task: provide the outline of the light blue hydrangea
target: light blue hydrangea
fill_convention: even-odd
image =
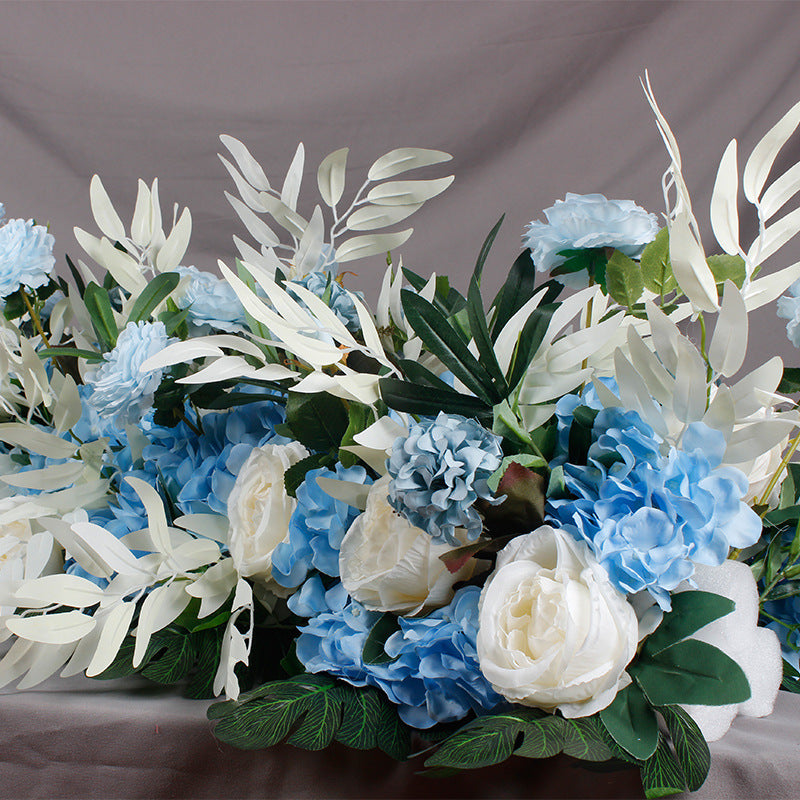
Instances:
[[[0,228],[0,297],[6,297],[19,289],[23,285],[33,289],[47,284],[56,261],[53,255],[54,238],[43,226],[35,225],[32,220],[12,219]]]
[[[795,347],[800,348],[800,279],[789,286],[789,295],[778,298],[777,303],[777,316],[784,319],[788,320],[786,326],[787,338]]]
[[[394,660],[384,664],[365,664],[362,657],[363,648],[372,627],[382,615],[365,609],[354,600],[340,609],[319,614],[302,627],[297,642],[297,656],[310,673],[325,672],[357,686],[377,686],[398,708],[399,718],[415,728],[428,728],[440,722],[452,722],[463,718],[471,711],[488,711],[502,701],[480,672],[475,643],[477,633],[480,590],[476,587],[464,587],[457,592],[450,604],[423,618],[399,618],[400,629],[386,640],[385,650]]]
[[[565,259],[559,252],[572,249],[586,249],[602,247],[613,247],[631,257],[639,255],[646,244],[654,239],[659,229],[657,217],[629,200],[609,200],[601,194],[581,195],[567,192],[565,200],[557,200],[553,206],[543,211],[548,223],[536,220],[529,223],[523,236],[523,244],[531,249],[533,261],[538,271],[546,272],[563,263]]]
[[[162,369],[141,372],[141,366],[147,359],[163,350],[169,342],[164,324],[160,322],[129,322],[126,327],[119,335],[116,345],[112,351],[104,355],[105,361],[86,382],[93,390],[89,401],[102,417],[115,417],[117,425],[137,421],[152,404],[153,396],[161,381]]]
[[[330,291],[328,304],[335,314],[350,331],[354,333],[358,332],[361,328],[355,305],[349,294],[334,277],[325,272],[315,271],[307,274],[301,278],[287,283],[286,288],[291,292],[292,284],[300,285],[307,289],[317,296],[323,298],[326,292]],[[356,296],[363,300],[363,293],[355,292]]]
[[[742,499],[748,488],[747,478],[736,468],[719,467],[726,444],[722,434],[700,423],[693,423],[683,438],[681,451],[671,447],[666,455],[661,453],[659,436],[634,412],[615,408],[602,410],[596,417],[586,465],[563,464],[564,481],[573,498],[548,499],[547,520],[588,542],[616,588],[627,594],[647,590],[665,610],[670,607],[669,592],[694,573],[694,564],[719,565],[727,558],[730,547],[745,547],[757,542],[761,532],[761,520]]]
[[[205,326],[230,332],[242,331],[245,323],[245,311],[235,292],[228,282],[209,272],[199,270],[192,266],[186,267],[180,266],[175,269],[185,281],[185,285],[174,295],[175,304],[181,309],[189,309],[189,319],[195,326]]]
[[[291,517],[289,529],[289,540],[278,545],[272,555],[272,575],[279,584],[288,588],[295,588],[303,583],[313,568],[329,576],[339,577],[339,551],[341,542],[351,523],[361,512],[343,501],[335,499],[321,489],[316,478],[321,476],[361,484],[372,484],[363,466],[345,468],[339,462],[333,470],[322,468],[310,470],[296,493],[297,505]]]
[[[389,487],[389,503],[414,525],[424,530],[438,543],[460,544],[455,535],[455,527],[464,527],[470,540],[476,539],[482,530],[482,519],[473,504],[480,498],[494,504],[499,502],[488,487],[488,479],[500,466],[503,456],[499,437],[472,420],[458,415],[450,415],[440,412],[436,418],[424,418],[410,428],[408,436],[395,441],[387,466],[391,479]]]

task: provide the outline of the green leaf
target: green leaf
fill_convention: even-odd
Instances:
[[[526,373],[531,362],[543,340],[557,305],[553,304],[540,305],[540,306],[530,314],[521,332],[512,359],[508,377],[508,384],[511,389],[515,389]]]
[[[152,312],[167,296],[173,292],[180,282],[180,275],[176,272],[166,272],[158,275],[148,282],[146,286],[134,302],[127,322],[136,322],[148,320]]]
[[[168,336],[176,335],[183,340],[188,337],[188,327],[185,323],[189,315],[189,308],[176,311],[166,310],[159,315],[159,319],[165,326],[166,332]]]
[[[606,275],[608,294],[621,305],[630,308],[640,299],[644,288],[644,282],[640,265],[618,250],[614,250],[607,263],[606,270]]]
[[[642,654],[649,657],[682,640],[709,623],[734,611],[735,603],[729,599],[712,593],[700,591],[688,591],[673,594],[671,598],[672,608],[664,617],[657,630],[646,639]]]
[[[437,276],[435,284],[435,291],[433,303],[436,308],[448,318],[454,315],[466,307],[466,300],[458,291],[449,286],[449,282],[446,276]],[[422,290],[428,281],[424,278],[406,267],[401,270],[411,286],[418,292]]]
[[[709,268],[714,276],[715,282],[718,286],[723,284],[727,280],[731,280],[740,290],[745,280],[746,270],[744,260],[738,255],[721,254],[708,256],[707,261]]]
[[[363,404],[355,402],[350,402],[347,407],[348,419],[348,425],[342,438],[340,448],[355,445],[354,437],[364,430],[370,425],[374,418],[371,408]],[[339,460],[346,469],[359,463],[359,458],[352,453],[345,450],[340,449],[338,455]]]
[[[65,259],[69,268],[79,294],[81,296],[85,295],[86,286],[83,278],[80,272],[76,267],[69,255],[65,253]]]
[[[398,616],[387,612],[382,615],[372,627],[365,641],[362,653],[362,659],[365,664],[383,664],[390,663],[396,659],[389,656],[385,651],[384,647],[386,640],[400,628]]]
[[[96,334],[101,345],[104,350],[112,350],[116,343],[118,333],[112,306],[107,291],[92,281],[86,288],[83,298]]]
[[[430,352],[434,355],[472,392],[481,399],[491,404],[502,399],[497,392],[487,371],[472,354],[461,337],[441,314],[428,301],[411,291],[403,290],[401,296],[404,310],[408,322]]]
[[[461,414],[468,417],[475,417],[480,419],[491,418],[491,407],[478,398],[460,394],[451,389],[445,390],[438,390],[393,378],[380,378],[379,384],[381,396],[386,405],[395,410],[420,415],[436,415],[440,410],[453,414]]]
[[[348,415],[342,400],[326,393],[308,394],[289,392],[286,408],[286,417],[295,439],[311,450],[319,450],[326,451],[334,448],[338,449],[349,422]]]
[[[103,355],[95,351],[64,346],[45,348],[36,351],[40,358],[59,357],[83,358],[89,362],[99,362],[104,360]]]
[[[636,759],[646,760],[655,752],[658,742],[658,722],[655,714],[643,693],[635,684],[632,683],[617,693],[613,702],[600,712],[600,718],[607,731],[620,746]]]
[[[407,359],[401,359],[399,364],[404,376],[410,381],[416,384],[429,386],[435,389],[453,393],[454,389],[443,380],[418,362]]]
[[[354,749],[365,750],[375,748],[377,744],[377,729],[374,721],[380,717],[382,708],[380,691],[371,687],[365,690],[353,692],[349,691],[345,692],[342,701],[343,716],[341,725],[335,735],[335,739],[346,746]]]
[[[531,454],[518,454],[504,457],[499,468],[489,477],[487,483],[492,492],[497,492],[498,487],[506,471],[512,463],[531,469],[547,467],[548,462],[540,456]]]
[[[332,460],[329,453],[325,452],[321,453],[314,453],[290,466],[284,473],[284,486],[287,494],[291,497],[296,497],[296,492],[305,479],[308,472],[315,469],[325,466],[330,466]]]
[[[784,394],[791,394],[800,392],[800,368],[796,367],[784,367],[782,379],[777,389],[778,392]]]
[[[568,459],[570,464],[583,465],[587,464],[588,451],[592,443],[593,438],[592,434],[594,421],[599,411],[585,406],[578,406],[573,413],[573,420],[570,427],[568,443]]]
[[[549,758],[558,754],[563,750],[565,739],[565,729],[564,720],[554,715],[547,715],[540,718],[529,720],[524,729],[524,738],[514,751],[514,755],[529,758]]]
[[[479,277],[476,272],[471,279],[468,293],[467,308],[470,330],[479,354],[481,364],[485,367],[498,395],[503,398],[508,395],[509,389],[498,363],[493,344],[488,328],[479,286]]]
[[[481,278],[484,265],[493,244],[506,215],[504,213],[493,227],[485,239],[478,256],[473,273],[473,277],[480,283]]]
[[[750,686],[744,673],[737,663],[718,648],[694,639],[686,639],[647,657],[643,653],[638,661],[629,666],[628,671],[644,692],[651,703],[658,706],[678,704],[721,705],[745,702],[750,696]]]
[[[4,304],[2,310],[4,316],[7,320],[12,321],[21,317],[27,312],[27,307],[23,299],[22,294],[24,290],[20,289],[10,294],[4,298]]]
[[[534,294],[536,272],[530,249],[525,249],[514,262],[503,286],[492,304],[495,310],[492,328],[492,339],[496,340],[500,332],[511,318]]]
[[[677,288],[677,284],[674,278],[669,257],[669,233],[666,227],[659,231],[654,240],[645,247],[640,259],[640,268],[645,288],[658,295],[664,297]]]
[[[708,745],[696,723],[684,709],[676,705],[659,708],[668,728],[674,749],[686,780],[689,791],[696,791],[704,783],[710,768],[710,753]]]
[[[643,786],[646,798],[659,798],[682,792],[686,789],[686,781],[682,768],[671,751],[666,737],[661,733],[656,752],[649,758],[641,770]]]
[[[184,631],[178,632],[166,630],[152,634],[157,644],[157,649],[147,666],[140,670],[143,676],[155,682],[165,684],[172,684],[186,678],[195,660],[195,652],[190,638]]]
[[[563,752],[577,759],[596,762],[609,760],[614,756],[605,741],[603,725],[596,716],[565,720]]]
[[[800,694],[800,673],[785,659],[783,659],[783,677],[781,685],[781,688],[792,693]]]

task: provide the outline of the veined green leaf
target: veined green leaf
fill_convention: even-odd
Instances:
[[[447,391],[387,377],[380,379],[379,384],[382,398],[389,407],[397,411],[404,411],[408,413],[426,415],[435,415],[440,411],[491,420],[491,407],[480,399],[457,393],[451,389]]]
[[[90,362],[99,362],[104,360],[102,354],[91,350],[75,348],[67,346],[60,346],[58,347],[44,348],[36,352],[40,358],[60,357],[83,358]]]
[[[99,341],[104,350],[112,350],[116,343],[118,332],[113,310],[107,292],[96,283],[90,283],[86,288],[83,298]]]
[[[642,783],[647,799],[664,797],[682,792],[686,789],[686,781],[683,770],[670,749],[668,741],[664,735],[660,733],[658,747],[642,768]]]
[[[614,250],[606,265],[606,277],[608,294],[621,305],[630,308],[640,299],[644,288],[644,282],[640,265],[618,250]]]
[[[176,272],[166,272],[158,275],[148,283],[146,287],[137,298],[132,307],[127,322],[137,322],[149,319],[152,312],[178,285],[180,281],[180,275]]]
[[[645,247],[640,258],[640,267],[645,288],[658,295],[665,296],[677,288],[677,284],[674,278],[669,258],[669,230],[665,227],[659,231],[654,240]]]
[[[710,766],[710,754],[708,745],[696,723],[684,709],[676,705],[662,707],[658,709],[664,718],[668,728],[674,749],[684,774],[689,791],[696,791],[704,782],[708,774]]]
[[[641,690],[632,683],[618,692],[613,702],[600,712],[600,718],[607,731],[619,745],[636,759],[647,760],[655,752],[658,742],[658,723],[655,713]]]
[[[707,257],[707,262],[716,283],[719,287],[727,280],[731,280],[740,290],[742,286],[745,278],[746,269],[744,260],[739,255],[712,255]]]
[[[287,421],[296,440],[312,450],[328,450],[334,447],[338,448],[348,424],[348,415],[343,403],[340,399],[326,393],[312,394],[304,394],[289,392],[286,408]]]

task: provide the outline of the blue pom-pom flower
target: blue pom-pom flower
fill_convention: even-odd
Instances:
[[[47,284],[56,261],[53,255],[54,238],[43,226],[35,225],[32,220],[12,219],[0,228],[0,297],[6,297],[17,290],[23,285],[29,288],[37,288]]]

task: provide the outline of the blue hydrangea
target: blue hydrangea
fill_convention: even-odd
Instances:
[[[117,425],[137,421],[152,404],[153,394],[160,384],[162,373],[160,369],[142,372],[141,365],[150,357],[158,353],[166,347],[169,342],[164,324],[160,322],[129,322],[126,327],[119,335],[116,345],[112,351],[104,355],[105,361],[86,382],[93,390],[89,401],[102,417],[115,417]]]
[[[777,316],[788,320],[786,327],[787,337],[794,346],[800,348],[800,279],[789,287],[789,295],[778,298],[777,303]]]
[[[189,309],[189,319],[196,326],[208,325],[213,328],[230,332],[240,332],[245,322],[245,311],[235,292],[228,282],[209,272],[197,270],[194,266],[184,267],[180,266],[175,269],[187,282],[174,296],[176,305],[182,309]]]
[[[47,284],[56,261],[53,255],[54,237],[42,226],[35,225],[32,220],[12,219],[0,228],[0,297],[7,297],[23,285],[33,289]]]
[[[625,594],[647,590],[665,610],[670,607],[669,592],[694,573],[694,564],[720,565],[727,557],[730,547],[745,547],[756,542],[761,534],[761,520],[743,500],[749,486],[746,476],[735,468],[719,467],[726,444],[722,434],[700,423],[693,423],[683,438],[681,451],[671,447],[665,455],[661,452],[659,436],[634,412],[613,408],[600,411],[595,420],[586,465],[564,464],[564,481],[573,498],[548,499],[546,519],[589,543],[615,586]]]
[[[481,534],[482,520],[474,505],[479,497],[491,503],[499,502],[488,487],[488,479],[500,466],[503,456],[499,437],[472,420],[458,415],[450,415],[440,412],[436,418],[424,418],[410,428],[408,436],[395,441],[387,467],[392,479],[389,488],[389,503],[414,525],[424,530],[438,543],[460,544],[455,535],[455,527],[464,527],[471,541]]]
[[[333,471],[324,467],[309,471],[296,493],[297,505],[291,517],[289,529],[289,540],[278,545],[272,555],[272,576],[279,584],[288,588],[300,586],[313,568],[329,576],[339,577],[339,551],[342,539],[353,520],[360,514],[360,510],[332,497],[321,489],[316,478],[321,476],[360,484],[371,483],[364,468],[359,466],[347,468],[338,463]]]
[[[602,247],[613,247],[631,257],[638,256],[646,244],[654,239],[659,229],[657,217],[629,200],[609,200],[601,194],[581,195],[568,192],[564,201],[557,200],[554,205],[544,211],[547,222],[535,221],[530,222],[523,237],[523,244],[531,249],[534,263],[538,271],[546,272],[563,263],[566,259],[558,253],[570,249],[586,249]]]
[[[358,332],[361,328],[355,305],[349,294],[334,277],[330,276],[325,272],[315,271],[307,274],[301,278],[288,283],[286,287],[290,292],[293,284],[301,285],[322,299],[326,292],[330,291],[328,305],[347,328],[354,333]],[[359,298],[363,298],[362,293],[356,293]]]
[[[382,613],[368,611],[353,601],[339,610],[321,613],[301,628],[297,643],[297,656],[310,673],[325,672],[357,686],[377,686],[398,708],[400,718],[413,727],[428,728],[438,723],[460,720],[473,710],[479,712],[492,709],[503,700],[493,690],[480,671],[475,644],[478,622],[478,605],[480,590],[476,587],[465,587],[457,592],[450,604],[423,618],[399,618],[400,629],[386,641],[385,650],[394,660],[385,664],[365,664],[362,655],[366,638]]]

